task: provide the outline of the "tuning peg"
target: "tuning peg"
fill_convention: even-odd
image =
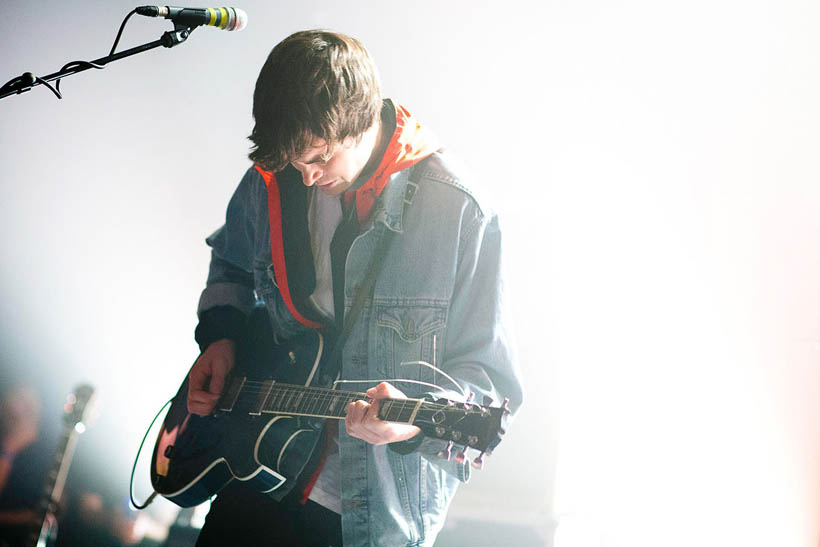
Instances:
[[[452,449],[454,445],[454,441],[450,440],[445,448],[438,453],[438,456],[445,459],[449,461],[452,455]]]
[[[485,453],[486,452],[481,452],[478,457],[473,460],[472,462],[472,466],[477,469],[482,469],[483,467],[484,462],[483,457]]]
[[[463,464],[466,459],[466,455],[467,449],[466,445],[455,457],[455,462],[459,464]]]

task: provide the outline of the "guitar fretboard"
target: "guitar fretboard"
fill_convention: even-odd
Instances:
[[[371,401],[365,393],[349,392],[329,389],[277,383],[271,380],[265,381],[247,381],[243,379],[236,379],[228,388],[219,409],[224,412],[245,411],[251,414],[269,413],[339,419],[344,419],[349,404],[358,400]],[[420,407],[424,402],[418,399],[398,399],[386,398],[379,401],[379,417],[386,421],[412,424]]]

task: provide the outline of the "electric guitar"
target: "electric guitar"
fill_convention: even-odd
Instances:
[[[187,377],[172,402],[156,441],[151,463],[151,481],[156,492],[182,507],[194,506],[206,501],[234,479],[241,482],[280,501],[290,491],[304,467],[320,436],[325,419],[344,419],[348,404],[357,400],[369,400],[364,393],[342,391],[319,385],[317,378],[325,344],[322,333],[313,331],[288,344],[251,343],[238,346],[235,372],[228,378],[213,415],[203,417],[187,412]],[[444,399],[433,401],[418,399],[380,399],[378,415],[382,420],[417,425],[424,435],[449,441],[442,455],[448,458],[454,445],[465,447],[456,457],[462,462],[468,447],[482,453],[472,464],[480,466],[484,453],[489,454],[499,443],[504,432],[509,411],[506,404],[494,408]]]
[[[57,522],[55,512],[62,496],[67,476],[79,435],[84,432],[89,419],[93,418],[96,402],[95,391],[92,386],[85,384],[77,386],[67,397],[64,407],[62,436],[55,452],[55,460],[43,487],[43,494],[35,511],[35,526],[30,530],[24,543],[25,547],[43,547],[54,544],[57,532]]]

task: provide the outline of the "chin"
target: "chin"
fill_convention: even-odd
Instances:
[[[327,194],[332,195],[339,195],[343,193],[350,188],[352,184],[348,182],[343,180],[339,180],[325,185],[319,186],[319,189]]]

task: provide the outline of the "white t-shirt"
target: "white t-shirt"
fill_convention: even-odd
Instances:
[[[332,272],[331,265],[330,245],[336,230],[341,222],[343,217],[340,197],[326,194],[314,187],[309,187],[308,224],[316,274],[316,288],[309,298],[310,302],[322,316],[332,321],[335,316]],[[330,448],[323,467],[309,495],[309,499],[341,515],[340,459],[337,433],[331,441]]]

